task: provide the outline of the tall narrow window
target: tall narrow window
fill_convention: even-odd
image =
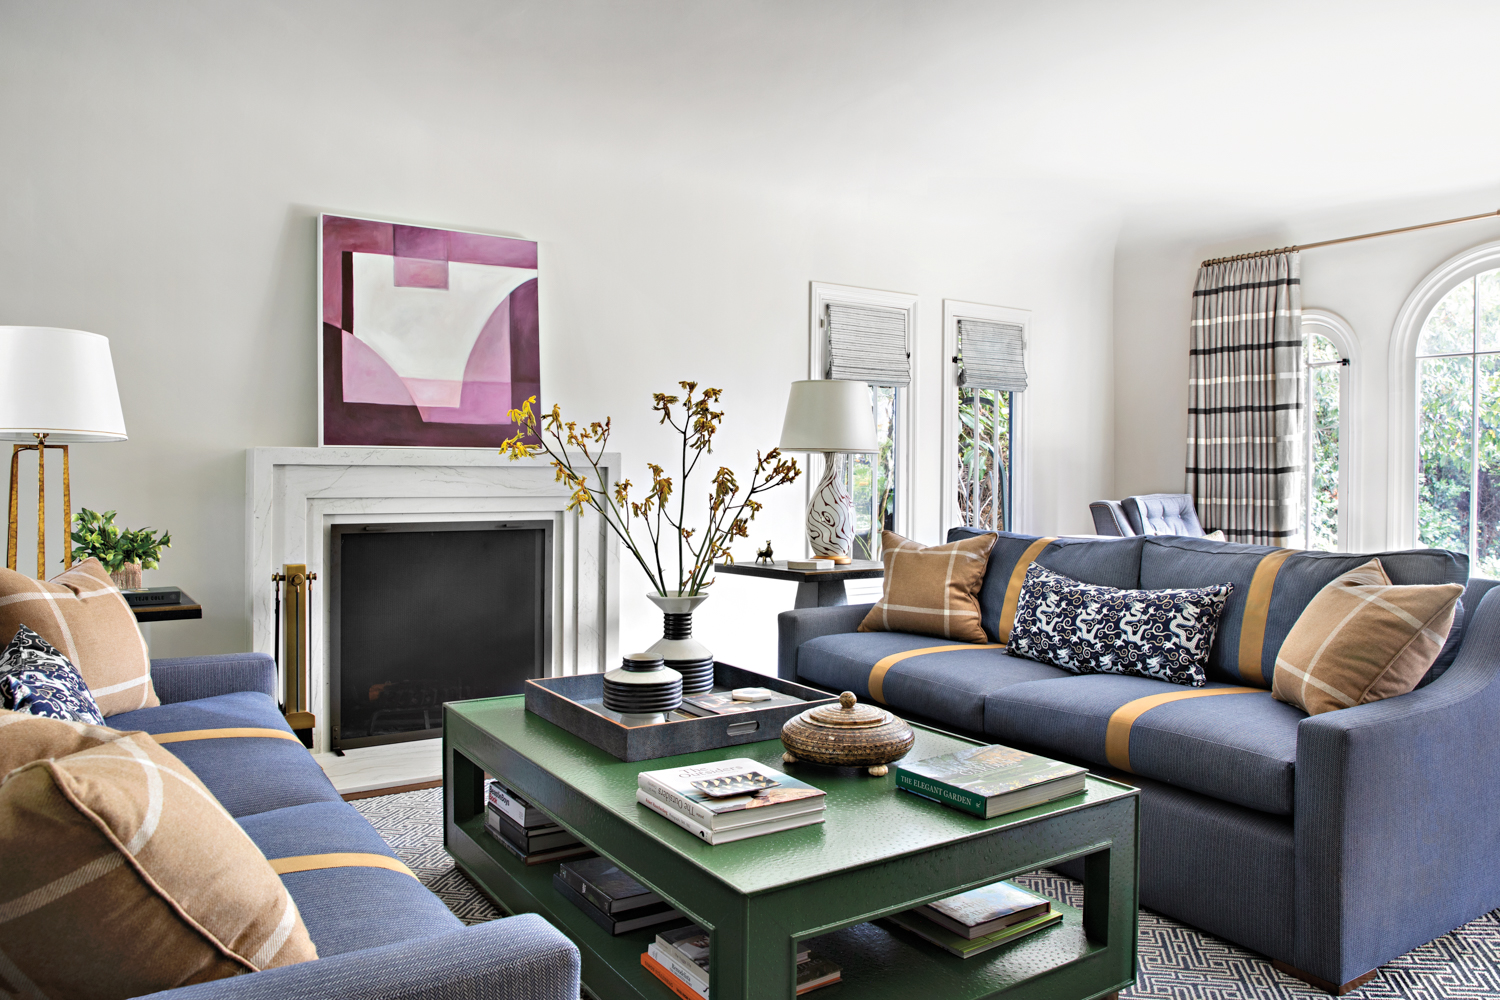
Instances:
[[[1304,396],[1308,404],[1304,460],[1303,535],[1308,548],[1335,552],[1339,548],[1341,379],[1347,363],[1333,342],[1321,333],[1311,332],[1304,337],[1305,376],[1307,382]]]
[[[957,322],[957,352],[954,359],[960,366],[958,392],[958,463],[957,494],[958,508],[963,525],[992,530],[1011,530],[1013,519],[1013,431],[1014,393],[1026,389],[1024,358],[1024,329],[1020,324],[961,318]]]
[[[820,322],[827,339],[825,377],[862,381],[870,385],[872,410],[877,428],[877,453],[828,457],[840,462],[845,485],[852,499],[855,535],[852,556],[857,559],[879,559],[882,531],[895,528],[898,509],[897,471],[902,411],[910,382],[909,333],[911,314],[908,309],[876,303],[832,300],[826,302]]]
[[[1417,533],[1421,544],[1468,553],[1473,573],[1490,576],[1500,573],[1500,268],[1479,273],[1452,288],[1432,309],[1425,320],[1417,345]]]

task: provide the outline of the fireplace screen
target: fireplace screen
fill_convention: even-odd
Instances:
[[[333,528],[330,590],[330,618],[333,746],[336,750],[441,736],[443,702],[521,693],[525,679],[544,675],[549,649],[550,522],[462,523],[338,525]]]

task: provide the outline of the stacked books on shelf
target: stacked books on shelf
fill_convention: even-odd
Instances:
[[[900,762],[896,768],[896,784],[898,788],[987,819],[1080,793],[1084,788],[1086,768],[1057,761],[998,745],[976,747],[915,762]]]
[[[825,792],[751,759],[739,758],[722,762],[643,772],[638,775],[637,801],[710,844],[719,844],[823,822]]]
[[[613,936],[643,928],[656,926],[681,919],[681,914],[668,903],[624,872],[606,858],[594,857],[563,863],[553,877],[554,889],[571,902]]]
[[[592,854],[591,850],[576,839],[573,835],[498,781],[492,779],[485,781],[485,829],[528,866]]]
[[[891,922],[950,953],[966,959],[1019,939],[1060,922],[1064,915],[1053,908],[1050,900],[1009,882],[1002,882],[963,893],[889,917]]]
[[[641,959],[642,965],[684,1000],[706,1000],[709,996],[709,934],[695,924],[659,933]],[[802,948],[797,955],[796,991],[799,995],[841,981],[841,967]]]

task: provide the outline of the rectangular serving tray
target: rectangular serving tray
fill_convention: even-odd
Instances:
[[[525,685],[525,709],[592,744],[623,761],[636,762],[778,738],[783,724],[811,706],[838,700],[827,692],[715,661],[715,688],[728,688],[757,686],[802,699],[802,704],[777,706],[736,714],[633,725],[623,724],[602,708],[603,674],[531,679]]]

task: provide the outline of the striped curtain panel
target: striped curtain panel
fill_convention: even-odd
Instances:
[[[1231,542],[1294,547],[1302,546],[1300,508],[1304,414],[1304,367],[1300,323],[1300,260],[1295,251],[1201,267],[1195,288],[1191,340],[1186,483],[1206,532],[1221,528]]]

